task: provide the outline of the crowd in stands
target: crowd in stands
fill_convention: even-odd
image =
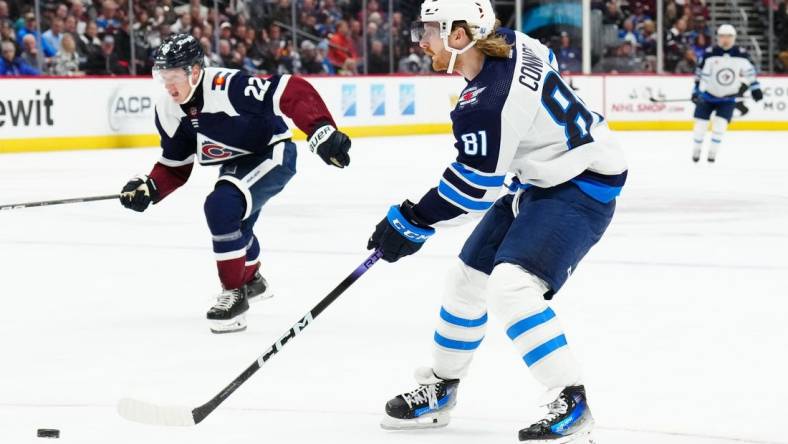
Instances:
[[[388,12],[382,10],[379,0],[369,0],[366,11],[361,10],[361,2],[344,0],[222,0],[217,11],[199,0],[177,5],[171,0],[132,0],[133,17],[129,16],[129,0],[41,0],[40,25],[30,0],[0,0],[0,41],[2,45],[0,75],[24,75],[47,74],[66,76],[88,74],[98,75],[147,74],[151,72],[154,53],[161,41],[173,33],[189,33],[201,42],[206,54],[205,65],[240,69],[253,74],[297,73],[302,74],[354,74],[367,72],[371,74],[395,72],[418,73],[429,71],[430,62],[420,49],[410,44],[409,27],[413,17],[406,17],[398,10],[388,17]],[[291,1],[297,1],[297,29],[293,30]],[[364,18],[367,26],[367,39],[365,44],[363,32]],[[394,0],[397,6],[407,2]],[[294,31],[298,46],[294,47]],[[368,55],[364,64],[365,50]]]
[[[788,73],[788,0],[782,0],[778,2],[773,1],[765,6],[774,8],[774,22],[773,24],[775,32],[777,52],[775,72]]]
[[[91,75],[150,74],[155,50],[163,39],[174,33],[189,33],[201,42],[206,54],[205,65],[240,69],[253,74],[295,73],[299,74],[430,73],[430,61],[419,47],[410,43],[409,26],[418,10],[419,0],[393,0],[393,12],[389,17],[388,0],[368,0],[366,10],[362,11],[361,2],[349,0],[220,0],[218,10],[213,10],[213,1],[188,0],[41,0],[40,17],[36,15],[30,0],[0,0],[0,75]],[[657,44],[656,0],[592,0],[592,7],[602,13],[602,25],[615,31],[614,43],[604,46],[602,57],[595,57],[594,72],[655,72]],[[714,43],[714,33],[709,27],[710,11],[704,0],[665,0],[664,29],[665,72],[692,73],[705,49]],[[763,0],[765,7],[774,7],[774,27],[777,39],[777,70],[788,71],[788,0]],[[581,72],[581,50],[564,31],[548,44],[553,48],[562,71]],[[293,25],[292,2],[296,2],[296,29]],[[363,28],[365,21],[367,29],[365,42]],[[130,17],[129,1],[133,2]]]

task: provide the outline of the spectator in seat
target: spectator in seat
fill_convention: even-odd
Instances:
[[[561,32],[560,47],[556,55],[558,63],[559,69],[562,72],[568,72],[577,73],[582,71],[582,58],[581,51],[577,48],[572,46],[569,34],[566,32]]]
[[[17,43],[24,48],[23,40],[28,34],[34,37],[34,41],[39,38],[39,36],[36,30],[37,24],[34,13],[30,12],[25,14],[23,26],[18,29],[17,34]],[[43,52],[45,57],[53,57],[57,51],[57,47],[53,47],[45,40],[41,41]]]
[[[316,45],[312,42],[308,40],[304,40],[300,45],[301,59],[301,74],[324,74],[326,73],[322,59],[319,56]]]
[[[97,54],[87,60],[85,64],[84,69],[87,74],[98,75],[111,75],[128,74],[127,69],[120,64],[117,56],[114,50],[114,38],[110,35],[106,35],[102,41],[101,46],[101,51]]]
[[[50,29],[44,32],[42,36],[43,39],[48,45],[57,50],[60,46],[64,25],[64,21],[59,17],[55,17],[52,21]]]
[[[96,23],[101,33],[113,33],[115,29],[119,27],[121,23],[115,18],[118,8],[117,3],[113,0],[104,0],[101,9],[101,13],[96,18]]]
[[[329,60],[338,73],[356,73],[356,62],[357,54],[354,48],[354,44],[350,37],[350,28],[347,22],[343,20],[337,23],[337,31],[330,37],[330,46],[328,56]]]
[[[389,72],[389,62],[387,53],[384,52],[385,48],[383,42],[380,40],[376,39],[371,41],[370,48],[370,52],[367,63],[368,74],[381,74]]]
[[[694,73],[697,66],[697,56],[695,52],[692,48],[687,48],[684,52],[684,58],[676,65],[675,69],[675,73],[680,74],[690,74]]]
[[[71,76],[83,74],[79,69],[80,63],[80,58],[77,52],[75,38],[70,34],[64,34],[61,40],[61,45],[57,55],[52,62],[52,74],[62,76]]]
[[[89,21],[86,25],[85,32],[82,34],[77,42],[77,50],[83,63],[92,57],[97,57],[101,50],[101,41],[98,37],[98,28],[95,21]]]
[[[20,57],[16,57],[16,46],[10,41],[3,41],[0,45],[0,49],[2,52],[2,57],[0,57],[0,76],[40,75],[38,70],[30,65]]]

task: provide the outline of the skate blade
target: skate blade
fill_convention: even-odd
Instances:
[[[253,296],[247,295],[247,301],[251,304],[259,302],[264,300],[269,299],[274,297],[274,295],[270,290],[270,288],[267,288],[264,292]]]
[[[244,313],[229,320],[210,320],[211,324],[210,329],[212,333],[219,334],[238,332],[246,330],[247,325]]]
[[[450,421],[450,416],[449,412],[443,411],[424,415],[418,418],[410,419],[398,419],[385,415],[380,424],[380,427],[385,430],[390,430],[394,431],[399,430],[408,430],[425,429],[446,427]]]

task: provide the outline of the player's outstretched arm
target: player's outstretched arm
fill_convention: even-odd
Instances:
[[[313,86],[303,79],[295,76],[282,76],[276,89],[282,93],[278,101],[278,106],[282,113],[291,119],[308,137],[310,150],[320,156],[326,164],[342,168],[348,166],[350,162],[349,152],[351,145],[351,140],[347,135],[337,129],[335,122],[323,100]]]
[[[177,123],[172,124],[169,133],[162,125],[157,111],[155,117],[155,122],[161,138],[162,156],[148,175],[141,175],[130,179],[122,189],[120,199],[121,204],[125,207],[140,212],[145,211],[151,203],[155,204],[184,184],[190,176],[193,167],[194,157],[193,150],[194,140],[186,136],[184,131],[179,131]]]

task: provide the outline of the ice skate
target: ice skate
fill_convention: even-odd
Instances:
[[[584,386],[565,387],[555,400],[546,405],[549,410],[544,418],[526,428],[519,431],[519,440],[529,443],[546,443],[553,444],[572,443],[583,444],[593,442],[590,434],[594,423],[586,398]]]
[[[385,409],[386,413],[381,423],[381,428],[388,430],[405,430],[446,427],[450,420],[450,410],[456,405],[456,393],[459,379],[442,379],[436,376],[430,368],[417,369],[417,380],[420,386],[412,391],[398,395],[386,403]]]
[[[701,150],[699,149],[695,149],[694,151],[693,149],[692,159],[695,163],[699,162],[701,155]]]
[[[258,270],[252,280],[248,282],[243,286],[246,296],[247,301],[250,303],[254,303],[273,297],[267,282]]]
[[[207,313],[207,318],[211,324],[211,331],[214,333],[227,333],[241,331],[245,330],[247,326],[245,316],[249,306],[245,293],[245,288],[240,289],[224,290],[217,298],[217,302]]]

